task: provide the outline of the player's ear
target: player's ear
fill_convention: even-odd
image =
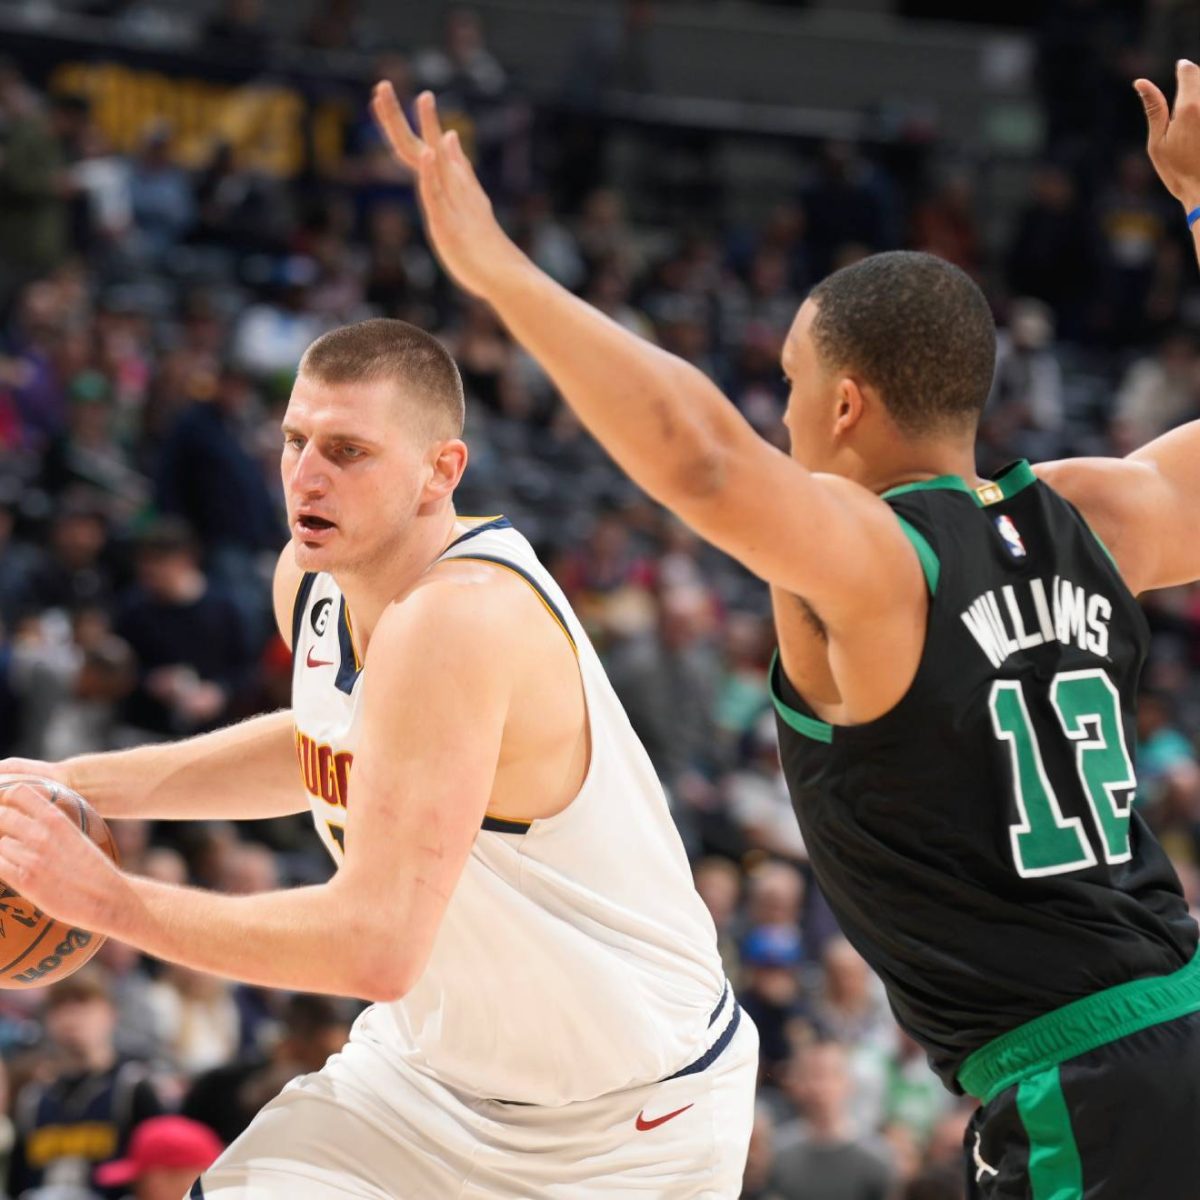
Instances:
[[[422,502],[436,501],[448,497],[456,488],[466,468],[468,460],[468,448],[461,439],[454,438],[435,443],[430,448],[427,459],[428,475],[422,495]]]
[[[834,435],[840,436],[850,432],[862,418],[866,405],[866,401],[861,387],[855,379],[849,376],[838,379],[834,412]]]

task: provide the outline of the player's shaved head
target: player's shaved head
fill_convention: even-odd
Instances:
[[[406,322],[394,319],[376,318],[338,328],[321,336],[309,346],[300,363],[299,374],[313,382],[330,385],[395,381],[398,396],[414,407],[423,431],[434,441],[462,436],[465,408],[462,380],[452,357],[435,337]]]
[[[830,371],[849,373],[875,388],[901,431],[914,436],[974,432],[992,387],[996,341],[994,320],[984,294],[968,275],[950,263],[926,253],[899,251],[877,254],[830,274],[809,296],[817,310],[809,329],[820,360]]]

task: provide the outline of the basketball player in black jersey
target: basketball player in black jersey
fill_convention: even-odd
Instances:
[[[1200,970],[1196,932],[1171,865],[1133,806],[1133,705],[1148,634],[1135,594],[1200,578],[1200,422],[1175,430],[1125,459],[1013,465],[991,481],[975,474],[973,440],[994,372],[994,325],[982,294],[962,272],[925,254],[880,254],[829,276],[802,306],[784,348],[791,458],[768,446],[700,372],[622,329],[539,273],[501,231],[454,134],[442,134],[431,95],[419,100],[420,139],[411,131],[387,84],[377,88],[374,111],[398,158],[414,169],[431,241],[460,285],[489,302],[617,461],[652,495],[771,584],[780,646],[772,677],[785,770],[816,876],[850,938],[884,980],[900,1023],[922,1044],[947,1086],[981,1099],[966,1142],[971,1195],[996,1200],[1193,1200],[1200,1195]],[[1179,64],[1175,116],[1154,84],[1137,81],[1150,126],[1149,151],[1163,181],[1189,212],[1200,205],[1200,67]]]

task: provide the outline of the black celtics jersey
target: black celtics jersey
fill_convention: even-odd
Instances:
[[[862,726],[833,727],[816,719],[777,665],[772,674],[784,769],[815,874],[846,934],[882,978],[900,1023],[925,1047],[935,1068],[950,1086],[965,1056],[1004,1032],[1061,1005],[1129,980],[1174,972],[1190,960],[1198,942],[1174,869],[1132,804],[1135,694],[1149,638],[1144,616],[1103,548],[1073,507],[1044,484],[1021,461],[979,490],[952,476],[900,487],[884,495],[920,556],[931,594],[925,646],[913,685],[892,711]]]

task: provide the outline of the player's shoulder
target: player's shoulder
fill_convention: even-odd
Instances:
[[[276,565],[273,582],[273,606],[279,632],[286,642],[291,642],[295,605],[306,573],[297,565],[290,540],[281,551]]]
[[[438,641],[451,643],[461,650],[483,652],[490,658],[499,658],[520,635],[529,619],[531,591],[521,575],[498,563],[473,559],[449,559],[437,563],[384,610],[371,641],[386,644],[404,644],[411,647]]]
[[[1084,457],[1035,464],[1033,470],[1038,479],[1077,509],[1083,519],[1112,555],[1124,579],[1135,593],[1142,590],[1142,581],[1148,567],[1150,547],[1144,533],[1161,501],[1161,477],[1151,464],[1128,458]]]
[[[1065,459],[1033,464],[1032,469],[1038,479],[1073,503],[1079,499],[1123,502],[1125,490],[1146,482],[1153,474],[1152,468],[1136,459],[1096,456]]]
[[[1102,525],[1114,539],[1120,535],[1122,523],[1133,519],[1155,503],[1160,477],[1151,464],[1128,458],[1083,457],[1034,464],[1033,471],[1040,481],[1074,506],[1103,538]]]

